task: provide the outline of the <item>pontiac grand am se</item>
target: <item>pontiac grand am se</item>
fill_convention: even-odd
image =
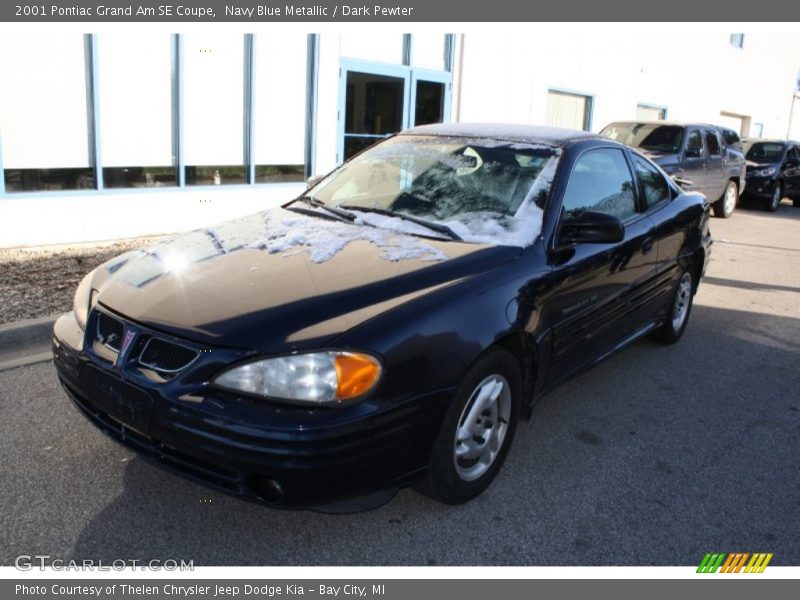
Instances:
[[[436,500],[454,504],[472,500],[490,484],[504,461],[519,421],[529,419],[535,402],[558,384],[647,334],[667,344],[678,341],[687,326],[694,294],[710,256],[709,207],[703,195],[682,191],[652,162],[624,144],[583,132],[523,126],[454,124],[419,127],[397,135],[357,155],[284,206],[188,234],[112,259],[86,276],[77,288],[73,310],[56,321],[52,342],[60,382],[78,409],[103,432],[160,466],[227,493],[276,506],[319,506],[413,483]]]

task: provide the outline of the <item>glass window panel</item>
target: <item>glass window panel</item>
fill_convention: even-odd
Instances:
[[[135,34],[116,33],[98,35],[97,41],[100,129],[102,163],[104,167],[104,182],[106,187],[143,187],[175,185],[176,177],[173,152],[172,89],[172,37],[168,34]]]
[[[614,216],[623,220],[635,214],[634,184],[631,173],[622,151],[614,149],[602,149],[587,151],[577,160],[572,172],[563,197],[562,208],[571,217],[587,211],[600,212]]]
[[[254,160],[256,167],[256,182],[304,181],[307,76],[307,35],[298,33],[272,33],[255,37],[254,104],[253,108]]]
[[[411,67],[445,70],[445,34],[412,34],[411,45]]]
[[[721,155],[721,144],[718,136],[715,132],[711,131],[706,131],[706,144],[708,148],[709,155],[713,156],[717,156]]]
[[[353,58],[397,64],[401,64],[403,57],[403,34],[369,33],[359,33],[357,34],[341,34],[340,39],[340,54],[344,57]]]
[[[416,84],[416,92],[414,122],[415,126],[442,122],[444,115],[445,83],[419,80]]]
[[[0,128],[7,191],[95,188],[93,172],[90,167],[89,122],[86,77],[86,45],[84,35],[49,33],[45,35],[27,35],[5,34],[0,37],[0,55],[5,58],[0,74]]]
[[[401,78],[367,73],[348,72],[346,88],[345,127],[345,159],[389,135],[403,129],[403,118],[405,91],[405,80]]]
[[[186,179],[188,184],[220,184],[244,182],[244,47],[244,36],[240,34],[188,34],[183,37],[184,59],[184,158],[186,165]]]
[[[641,182],[644,193],[645,202],[648,208],[654,206],[670,197],[669,186],[661,173],[649,163],[641,157],[634,155],[633,160],[635,169],[640,182]]]
[[[691,152],[695,158],[704,155],[704,148],[701,133],[696,130],[692,130],[687,139],[687,151]]]

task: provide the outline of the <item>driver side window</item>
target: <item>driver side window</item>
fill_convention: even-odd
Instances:
[[[633,178],[622,150],[609,148],[590,150],[579,157],[574,166],[565,190],[562,202],[562,210],[567,217],[574,217],[588,211],[604,213],[624,220],[636,213]]]
[[[703,144],[701,132],[697,130],[692,130],[689,134],[687,140],[687,156],[696,158],[703,156]]]

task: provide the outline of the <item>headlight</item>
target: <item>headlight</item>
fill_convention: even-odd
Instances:
[[[380,377],[382,370],[380,362],[373,356],[358,352],[329,351],[303,354],[260,360],[229,369],[215,378],[213,383],[219,387],[260,396],[321,405],[342,402],[361,396],[374,388]]]
[[[756,176],[763,177],[768,177],[773,175],[777,172],[775,167],[768,167],[763,169],[753,171],[752,174]]]
[[[92,280],[94,272],[89,272],[81,281],[74,296],[73,305],[73,309],[76,320],[82,329],[84,329],[90,308],[90,304],[92,300]]]

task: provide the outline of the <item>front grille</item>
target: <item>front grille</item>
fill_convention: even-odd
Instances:
[[[105,313],[99,312],[97,322],[97,338],[99,342],[117,352],[120,350],[125,329],[123,323]]]
[[[185,368],[198,357],[199,352],[190,348],[158,338],[151,338],[146,344],[139,358],[139,363],[143,366],[147,367],[159,372],[168,373],[174,373]]]
[[[243,495],[247,492],[244,475],[235,471],[197,459],[182,453],[164,444],[156,439],[133,430],[88,402],[78,391],[61,379],[61,384],[77,408],[97,427],[112,438],[145,458],[181,475],[228,493]]]

